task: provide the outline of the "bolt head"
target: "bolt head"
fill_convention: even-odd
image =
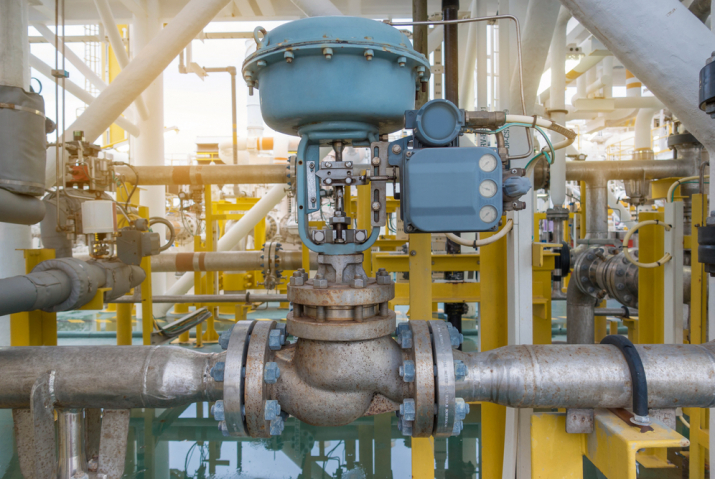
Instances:
[[[321,243],[325,241],[325,233],[321,230],[317,230],[319,231],[314,231],[313,236],[313,240],[317,243]]]
[[[322,275],[318,274],[314,277],[313,282],[313,288],[316,289],[326,289],[328,285],[327,279],[323,278]],[[320,276],[320,278],[317,277]]]
[[[632,296],[630,295],[625,295],[624,297],[624,301],[629,302],[632,300]]]
[[[619,291],[621,291],[625,289],[625,284],[621,283],[618,283],[616,287]]]
[[[281,348],[285,343],[285,338],[284,331],[277,329],[273,329],[269,334],[269,349],[276,351],[281,349]]]
[[[226,422],[222,420],[218,424],[218,429],[223,433],[221,434],[225,437],[229,437],[229,433],[227,427]]]
[[[416,256],[417,252],[415,250],[411,250],[410,252],[410,256]]]
[[[365,280],[362,278],[354,278],[351,283],[351,287],[354,288],[360,289],[365,287]]]
[[[371,205],[372,210],[375,211],[379,211],[381,206],[380,202],[373,202]]]
[[[264,373],[264,382],[267,384],[275,384],[280,376],[280,370],[276,362],[269,362],[265,364]]]
[[[219,400],[212,406],[211,411],[212,414],[217,421],[224,421],[225,419],[224,405],[223,401]]]
[[[214,380],[214,381],[219,382],[223,382],[224,380],[225,366],[225,362],[218,362],[211,368],[210,374]]]
[[[399,410],[401,418],[407,421],[414,421],[416,416],[415,400],[411,398],[407,398],[409,399],[405,399],[401,405]]]
[[[394,154],[400,154],[402,150],[402,148],[400,145],[396,144],[392,146],[392,149],[391,149]]]
[[[355,241],[359,243],[364,243],[367,239],[367,233],[363,230],[357,230],[355,233]]]
[[[469,404],[465,402],[463,398],[456,398],[455,403],[455,419],[460,421],[464,420],[470,411]]]
[[[591,253],[587,254],[587,259],[589,260],[593,260],[595,259],[595,255]]]
[[[223,331],[219,337],[218,343],[223,350],[227,350],[229,343],[230,337],[234,326],[231,326],[230,328],[225,331]]]
[[[450,341],[453,348],[457,348],[462,344],[463,340],[463,336],[457,329],[453,327],[448,322],[448,329],[450,336]]]
[[[378,274],[376,278],[378,286],[379,285],[388,285],[392,283],[392,279],[391,278],[388,274],[382,275]]]
[[[280,416],[281,412],[281,407],[277,400],[267,400],[265,404],[264,411],[264,420],[271,421],[275,419]]]
[[[290,284],[293,286],[303,286],[304,284],[304,279],[302,275],[296,277],[294,272],[294,276],[290,278]]]
[[[398,327],[397,343],[401,346],[402,349],[408,349],[412,348],[412,341],[413,337],[412,335],[412,331],[408,329],[399,330]]]
[[[324,184],[329,185],[333,184],[332,183],[332,179],[330,178],[328,178],[324,180]]]
[[[352,168],[353,164],[353,162],[351,161],[347,161],[345,164],[346,168]]]
[[[371,164],[374,166],[379,166],[381,163],[381,159],[378,157],[373,157],[371,161]]]
[[[345,183],[349,185],[352,184],[353,181],[352,178],[349,177],[345,179]]]

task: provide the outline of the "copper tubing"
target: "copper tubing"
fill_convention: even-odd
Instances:
[[[216,165],[202,166],[198,165],[186,166],[134,166],[138,176],[138,181],[133,171],[127,167],[121,166],[116,167],[117,173],[124,176],[129,183],[141,185],[183,185],[234,184],[283,184],[289,182],[288,170],[285,164],[261,164],[257,165]]]

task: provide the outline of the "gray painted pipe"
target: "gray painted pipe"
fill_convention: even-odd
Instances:
[[[38,198],[31,196],[16,194],[4,189],[0,188],[0,222],[27,225],[31,225],[39,222],[45,217],[45,204]]]
[[[632,386],[630,372],[624,357],[614,345],[554,345],[508,346],[481,353],[455,353],[455,359],[462,359],[469,368],[466,380],[458,382],[458,395],[466,401],[486,401],[517,408],[555,407],[562,408],[622,408],[632,406]],[[700,345],[636,345],[645,370],[648,387],[649,408],[696,407],[710,408],[715,404],[715,343]]]
[[[41,309],[46,309],[63,302],[69,297],[71,290],[71,281],[66,274],[58,270],[51,270],[26,275],[0,279],[0,316],[26,311],[31,311]]]
[[[582,292],[578,287],[575,281],[569,281],[567,289],[567,343],[572,344],[587,344],[591,345],[595,343],[594,314],[596,299],[589,295]]]

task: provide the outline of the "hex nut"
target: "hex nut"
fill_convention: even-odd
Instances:
[[[378,286],[379,285],[388,285],[392,283],[392,280],[390,276],[386,274],[387,275],[378,275],[376,278]]]
[[[447,323],[450,336],[450,341],[453,348],[458,348],[462,344],[463,340],[463,335],[453,326],[449,323]]]
[[[224,380],[225,366],[225,362],[217,362],[213,367],[210,372],[211,377],[217,382],[223,382]]]
[[[218,342],[220,346],[223,350],[227,350],[229,343],[230,337],[234,326],[231,326],[230,328],[224,331],[220,334]]]
[[[398,374],[402,377],[404,382],[414,382],[415,378],[416,370],[414,361],[410,360],[405,360],[399,368]]]
[[[290,284],[293,286],[303,286],[304,284],[304,279],[301,274],[301,276],[297,277],[294,276],[290,278]]]
[[[351,283],[351,287],[354,288],[360,289],[365,287],[365,280],[362,278],[357,277],[359,278],[354,278]]]
[[[466,365],[463,361],[459,360],[455,360],[454,365],[455,377],[456,381],[463,381],[467,377],[468,373],[468,369]]]
[[[398,333],[397,338],[397,343],[400,345],[402,349],[408,349],[412,348],[412,342],[413,337],[412,335],[412,331],[408,329],[404,330],[404,329]]]
[[[313,288],[316,289],[326,289],[328,285],[328,283],[327,279],[323,278],[323,274],[316,274],[313,280]]]
[[[225,421],[220,421],[218,424],[218,429],[223,433],[221,434],[225,437],[227,437],[230,435],[229,434],[226,423]]]
[[[264,420],[271,421],[275,419],[280,416],[281,412],[281,407],[277,400],[267,400],[265,404],[264,413]]]
[[[455,403],[455,420],[463,421],[470,412],[470,408],[469,404],[465,402],[463,398],[456,398]]]
[[[416,417],[416,413],[415,400],[411,398],[407,398],[409,399],[404,399],[403,403],[400,405],[399,413],[400,411],[400,417],[404,418],[407,421],[414,421]]]
[[[285,337],[282,331],[278,329],[274,329],[270,331],[268,345],[269,343],[269,349],[276,351],[281,349],[282,346],[285,342]]]
[[[270,435],[275,436],[280,436],[283,431],[285,426],[285,422],[283,417],[284,416],[280,415],[271,421],[270,428]]]
[[[275,384],[280,376],[280,370],[276,362],[267,362],[264,371],[264,382],[267,384]]]
[[[224,421],[225,417],[224,404],[222,400],[218,400],[211,408],[211,413],[217,421]]]

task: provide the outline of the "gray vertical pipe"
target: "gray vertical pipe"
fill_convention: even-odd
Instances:
[[[608,200],[607,181],[601,181],[595,180],[586,184],[586,195],[587,223],[586,227],[587,234],[586,238],[595,238],[604,239],[608,237]]]
[[[572,344],[594,344],[595,340],[595,323],[594,314],[596,299],[580,291],[575,280],[570,280],[567,289],[567,343]],[[574,270],[573,274],[580,274]]]
[[[423,54],[429,58],[428,43],[428,25],[415,25],[413,28],[413,46],[416,51]],[[412,0],[412,11],[413,21],[418,22],[428,20],[427,0]],[[419,109],[421,106],[429,100],[429,90],[426,91],[418,90],[416,95],[415,108]]]

